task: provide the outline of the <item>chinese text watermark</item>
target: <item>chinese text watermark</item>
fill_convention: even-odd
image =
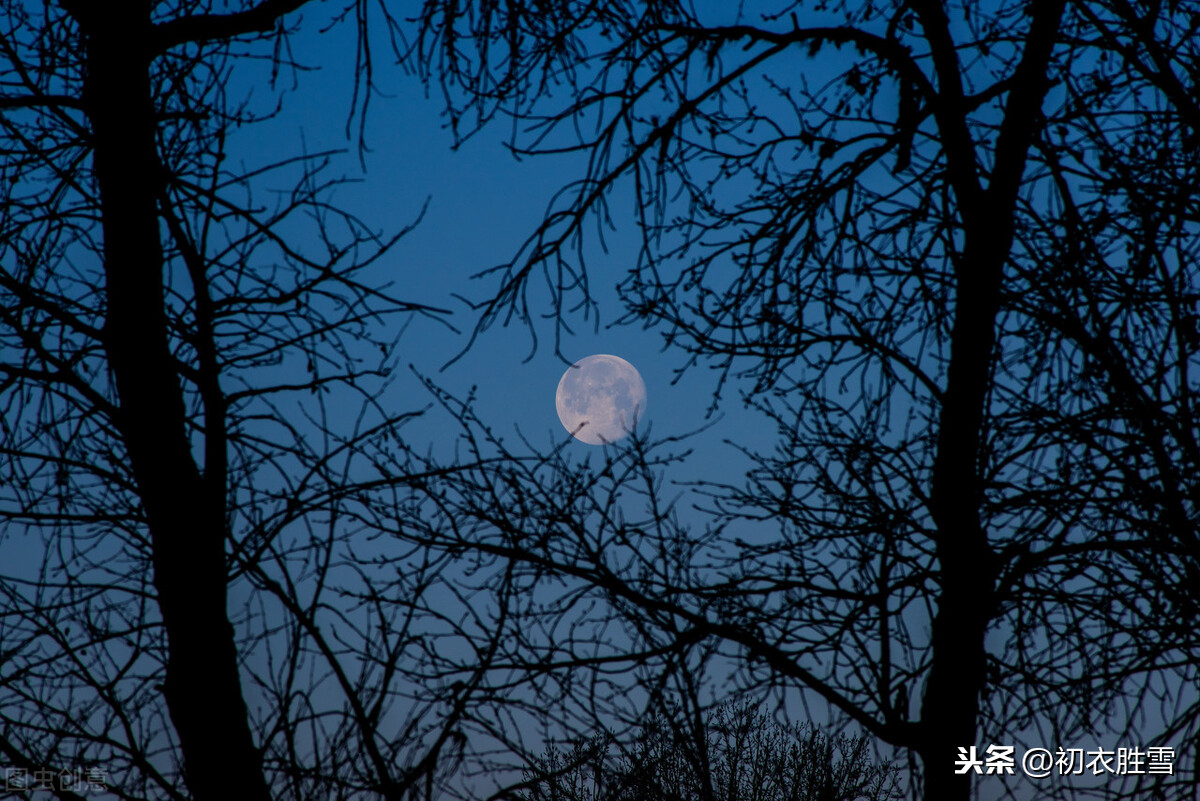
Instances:
[[[1175,748],[1158,746],[1144,747],[1095,748],[1091,750],[1058,747],[1056,751],[1041,747],[1027,748],[1018,761],[1015,746],[993,744],[986,747],[981,755],[976,746],[958,747],[958,757],[955,761],[955,773],[960,775],[970,773],[982,775],[1015,775],[1018,769],[1028,777],[1038,779],[1051,776],[1108,775],[1174,775]]]
[[[65,792],[80,794],[108,790],[108,773],[101,768],[65,769],[61,770],[43,769],[30,769],[11,767],[5,769],[3,789],[7,791],[35,791],[39,790]]]

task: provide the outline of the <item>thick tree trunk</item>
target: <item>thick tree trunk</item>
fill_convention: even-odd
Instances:
[[[169,346],[165,305],[163,252],[156,203],[162,179],[157,153],[148,56],[139,45],[146,42],[151,28],[145,3],[105,4],[81,20],[87,39],[86,107],[91,122],[94,165],[101,205],[107,306],[105,344],[120,403],[119,424],[149,526],[156,589],[168,646],[164,694],[182,751],[187,784],[196,799],[269,799],[259,752],[254,746],[241,689],[233,629],[227,617],[226,596],[224,487],[205,479],[193,458],[181,385]]]
[[[938,447],[931,492],[931,509],[938,532],[937,554],[940,570],[940,593],[937,613],[932,625],[932,662],[923,699],[921,752],[926,799],[966,801],[970,794],[970,775],[955,775],[954,764],[957,748],[975,745],[980,694],[986,682],[985,632],[994,612],[995,559],[979,517],[982,488],[979,466],[979,451],[995,341],[995,322],[1003,261],[1009,247],[999,251],[993,237],[974,237],[977,247],[968,246],[962,260],[972,268],[959,270],[949,372],[940,423]]]
[[[1039,126],[1053,48],[1066,6],[1065,0],[1047,0],[1034,6],[1023,52],[1015,70],[995,148],[992,173],[985,192],[979,185],[975,155],[966,123],[959,67],[942,2],[923,0],[917,6],[933,49],[942,99],[936,114],[947,150],[949,172],[965,228],[965,248],[955,267],[956,291],[950,358],[940,417],[929,507],[936,526],[940,593],[931,635],[931,665],[922,703],[921,733],[917,749],[923,761],[924,797],[929,801],[969,801],[973,773],[955,774],[956,749],[988,745],[976,742],[980,697],[986,682],[986,632],[995,613],[997,565],[982,519],[985,412],[990,391],[997,336],[996,327],[1005,264],[1014,241],[1017,201],[1029,149]]]

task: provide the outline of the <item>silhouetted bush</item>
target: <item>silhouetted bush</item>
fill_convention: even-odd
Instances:
[[[514,797],[522,801],[872,801],[899,798],[898,770],[889,763],[873,763],[866,738],[826,734],[813,725],[785,724],[768,717],[749,704],[717,706],[695,727],[657,715],[646,721],[631,744],[623,746],[608,732],[565,751],[553,749],[526,773],[527,787]]]

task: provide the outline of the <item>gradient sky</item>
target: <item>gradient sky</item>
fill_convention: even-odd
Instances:
[[[452,310],[450,319],[461,335],[431,320],[415,318],[399,343],[395,359],[400,367],[410,365],[456,395],[477,386],[478,412],[500,435],[515,434],[518,429],[538,445],[558,443],[567,437],[555,413],[554,390],[568,363],[555,355],[551,320],[536,320],[537,346],[522,323],[491,327],[458,361],[444,367],[465,345],[476,316],[454,294],[484,299],[495,282],[470,276],[511,258],[542,218],[553,197],[567,179],[581,173],[583,161],[570,155],[516,159],[504,146],[508,129],[498,122],[469,139],[457,150],[436,88],[427,95],[418,78],[384,66],[376,71],[386,97],[374,98],[367,116],[365,172],[352,151],[337,164],[358,183],[338,189],[337,200],[380,229],[409,226],[428,200],[425,218],[380,263],[398,296]],[[577,313],[567,317],[574,334],[562,341],[562,353],[571,361],[593,353],[614,353],[636,365],[646,383],[652,437],[674,436],[712,424],[696,441],[696,467],[727,468],[732,451],[722,440],[770,446],[772,424],[743,410],[732,387],[726,390],[720,420],[706,415],[717,373],[695,368],[673,385],[674,370],[685,363],[678,349],[663,353],[660,333],[635,326],[612,326],[622,312],[614,288],[636,257],[638,234],[632,213],[620,214],[631,193],[623,186],[612,198],[617,231],[606,231],[602,249],[591,225],[585,245],[594,296],[599,302],[599,316]],[[350,109],[349,30],[345,27],[314,36],[311,22],[297,40],[299,60],[321,68],[298,76],[299,91],[285,94],[282,115],[253,125],[229,140],[234,159],[243,153],[247,167],[295,149],[354,148],[346,136],[346,119]],[[397,410],[426,404],[424,393],[408,376],[398,376],[385,397]],[[431,419],[406,429],[410,439],[446,442],[453,437],[453,425]],[[535,312],[548,312],[548,295],[536,279],[532,285]],[[597,448],[582,444],[571,444],[584,456]]]
[[[647,422],[655,439],[711,426],[689,442],[696,452],[671,478],[682,481],[700,478],[739,484],[744,461],[729,442],[766,451],[775,445],[773,423],[741,407],[737,381],[726,387],[719,415],[708,414],[717,374],[700,366],[673,380],[686,358],[678,349],[663,352],[659,331],[611,324],[622,314],[614,289],[634,261],[639,243],[628,186],[619,187],[611,199],[616,230],[605,232],[606,249],[601,249],[592,225],[585,246],[599,317],[574,314],[567,319],[575,333],[560,344],[566,361],[555,354],[552,320],[535,320],[536,348],[523,324],[490,328],[461,358],[442,369],[465,346],[476,317],[456,295],[485,299],[495,282],[470,280],[472,275],[511,258],[542,218],[555,193],[584,170],[581,158],[551,155],[518,161],[503,147],[508,131],[501,123],[491,125],[456,149],[436,88],[428,94],[416,77],[386,64],[383,53],[375,75],[385,96],[373,98],[364,131],[369,151],[360,165],[345,123],[351,111],[353,32],[348,24],[316,34],[329,8],[314,5],[293,44],[298,61],[319,69],[297,75],[298,91],[284,92],[281,114],[235,133],[230,141],[231,157],[249,168],[306,150],[347,149],[333,170],[357,181],[339,189],[335,199],[379,230],[395,230],[409,225],[428,201],[424,220],[377,265],[379,278],[393,283],[395,296],[453,310],[449,320],[461,333],[429,320],[414,317],[391,357],[400,369],[379,400],[397,412],[426,406],[432,399],[407,371],[408,365],[460,397],[475,387],[480,417],[504,437],[522,434],[544,450],[569,439],[555,412],[555,388],[568,362],[596,352],[616,354],[636,365],[648,388]],[[426,443],[448,455],[458,430],[453,420],[434,414],[405,429],[406,438],[421,451]],[[265,75],[242,63],[227,88],[232,99],[246,94],[268,108],[277,93],[266,86]],[[1087,748],[1138,744],[1104,737],[1094,742],[1046,743]],[[536,280],[533,284],[534,312],[548,311],[548,297]],[[982,799],[998,797],[1007,784],[984,781]],[[601,449],[573,441],[568,445],[581,457],[598,454]],[[358,408],[345,408],[348,425]]]
[[[454,294],[483,299],[495,283],[471,280],[471,275],[509,259],[541,220],[552,198],[567,180],[582,173],[583,161],[573,156],[546,156],[518,161],[503,146],[509,130],[494,123],[456,150],[436,87],[429,95],[416,77],[385,66],[376,73],[387,97],[374,98],[367,118],[365,172],[351,151],[339,162],[346,175],[361,181],[338,191],[338,199],[379,228],[398,228],[410,224],[428,199],[428,208],[421,224],[398,244],[381,265],[401,297],[453,310],[450,319],[461,335],[429,320],[415,319],[399,343],[396,363],[413,367],[460,397],[474,385],[482,418],[504,437],[520,432],[543,448],[568,439],[555,414],[554,390],[567,363],[554,354],[552,321],[536,320],[537,348],[522,324],[490,328],[457,362],[441,368],[464,347],[475,317]],[[567,319],[576,333],[561,344],[569,361],[594,353],[613,353],[630,361],[640,370],[648,389],[648,415],[654,437],[678,435],[711,423],[711,427],[694,439],[695,454],[676,478],[740,482],[742,461],[728,440],[753,448],[771,449],[775,441],[772,423],[741,408],[736,381],[728,388],[717,420],[706,415],[717,375],[707,369],[692,369],[677,384],[671,381],[685,357],[677,350],[662,352],[660,333],[633,326],[611,327],[621,311],[613,288],[635,259],[639,236],[629,206],[630,192],[627,186],[613,194],[616,231],[606,232],[607,251],[599,248],[593,225],[586,244],[593,290],[600,305],[599,319],[574,314]],[[295,43],[300,60],[321,68],[299,76],[300,91],[286,94],[282,114],[232,139],[233,153],[243,153],[248,165],[295,149],[354,148],[346,130],[352,80],[348,72],[352,33],[346,25],[316,36],[308,23]],[[448,448],[457,434],[453,421],[434,415],[405,429],[410,442]],[[392,383],[382,400],[397,410],[424,406],[430,399],[405,373]],[[1016,781],[989,779],[981,782],[981,799],[997,798]],[[1088,748],[1138,744],[1102,737],[1095,742],[1047,743]],[[547,294],[534,282],[535,311],[548,311]],[[570,444],[582,457],[600,450],[580,443]]]

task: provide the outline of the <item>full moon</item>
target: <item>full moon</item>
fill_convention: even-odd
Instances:
[[[561,424],[577,439],[592,446],[616,442],[631,432],[645,411],[647,398],[645,385],[638,371],[627,361],[614,355],[596,354],[580,360],[569,367],[557,384],[556,407]]]

